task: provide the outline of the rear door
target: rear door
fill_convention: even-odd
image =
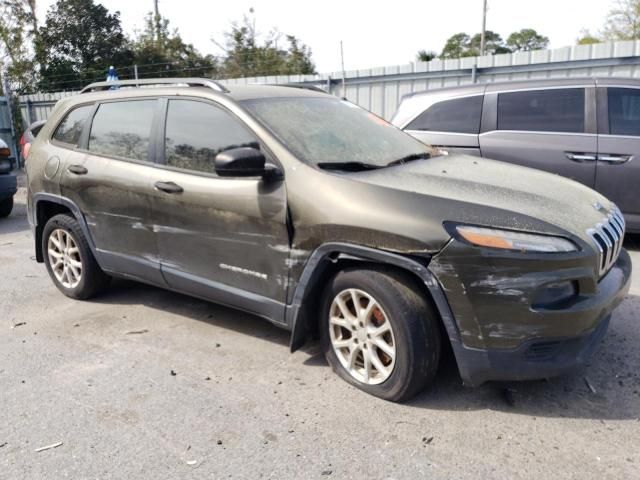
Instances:
[[[483,98],[483,94],[477,94],[456,98],[436,101],[405,126],[404,130],[424,143],[452,151],[480,156],[478,133],[479,135]]]
[[[629,226],[634,230],[640,230],[640,201],[638,197],[638,189],[640,185],[640,88],[624,87],[612,87],[598,87],[598,118],[599,142],[596,181],[596,190],[615,202],[625,215]]]
[[[154,169],[154,154],[151,141],[159,99],[140,99],[105,102],[95,106],[90,126],[84,129],[79,145],[72,157],[67,160],[61,181],[62,195],[73,201],[83,213],[96,248],[98,259],[102,267],[111,271],[160,285],[164,284],[157,257],[157,249],[153,229],[149,222],[151,215],[151,201],[154,191],[151,181],[151,173]]]
[[[288,281],[289,242],[285,185],[283,180],[265,180],[261,177],[218,177],[215,171],[214,160],[218,152],[241,146],[262,147],[257,137],[233,114],[219,105],[199,99],[168,99],[165,106],[166,115],[163,153],[165,166],[154,171],[153,180],[156,186],[153,213],[162,270],[168,284],[175,289],[243,309],[282,322]]]
[[[511,91],[490,92],[488,88],[485,98],[480,146],[483,157],[499,160],[547,171],[567,177],[591,187],[595,186],[597,146],[597,139],[595,115],[595,88],[582,86]]]

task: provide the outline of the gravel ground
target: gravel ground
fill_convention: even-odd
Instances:
[[[640,478],[640,276],[636,271],[631,294],[615,314],[605,342],[584,371],[547,381],[486,385],[473,389],[463,388],[451,358],[446,359],[433,386],[414,400],[403,405],[384,402],[359,392],[334,376],[314,345],[292,355],[288,351],[288,334],[253,316],[132,282],[116,282],[110,292],[91,302],[75,302],[59,294],[49,279],[43,265],[34,262],[31,236],[26,219],[24,196],[20,196],[12,217],[0,221],[0,471],[1,479],[212,478],[511,478]],[[640,261],[640,239],[628,239],[635,263]],[[60,443],[58,447],[36,452],[38,448]]]

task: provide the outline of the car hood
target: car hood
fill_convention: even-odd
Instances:
[[[358,180],[372,184],[428,197],[425,208],[433,210],[444,221],[456,221],[550,233],[568,232],[587,241],[586,230],[601,221],[613,206],[612,202],[590,188],[576,182],[554,174],[501,162],[466,155],[450,154],[388,168],[358,173]]]

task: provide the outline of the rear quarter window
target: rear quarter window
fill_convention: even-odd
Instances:
[[[468,97],[461,98],[443,101],[436,103],[431,106],[412,121],[404,130],[432,131],[457,133],[479,134],[482,109],[483,95],[477,95]]]
[[[568,89],[555,89],[499,93],[498,98],[498,130],[532,131],[551,132],[582,133],[585,129],[585,90],[581,88],[572,88]]]
[[[67,113],[56,129],[52,138],[57,141],[72,146],[78,146],[82,132],[88,119],[89,115],[93,109],[93,105],[84,105],[76,108]],[[42,125],[32,132],[35,137],[42,127]]]

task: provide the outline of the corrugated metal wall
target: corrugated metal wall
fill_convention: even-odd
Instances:
[[[479,82],[490,82],[527,79],[597,76],[640,77],[640,41],[622,41],[519,53],[415,63],[404,65],[349,71],[345,72],[346,86],[346,96],[342,86],[342,72],[307,76],[294,75],[289,76],[256,77],[221,80],[228,84],[247,84],[300,83],[318,86],[338,96],[345,96],[349,100],[389,120],[395,112],[403,95],[413,92]],[[63,92],[51,94],[39,94],[20,97],[23,118],[33,121],[46,118],[56,101],[75,92]]]

